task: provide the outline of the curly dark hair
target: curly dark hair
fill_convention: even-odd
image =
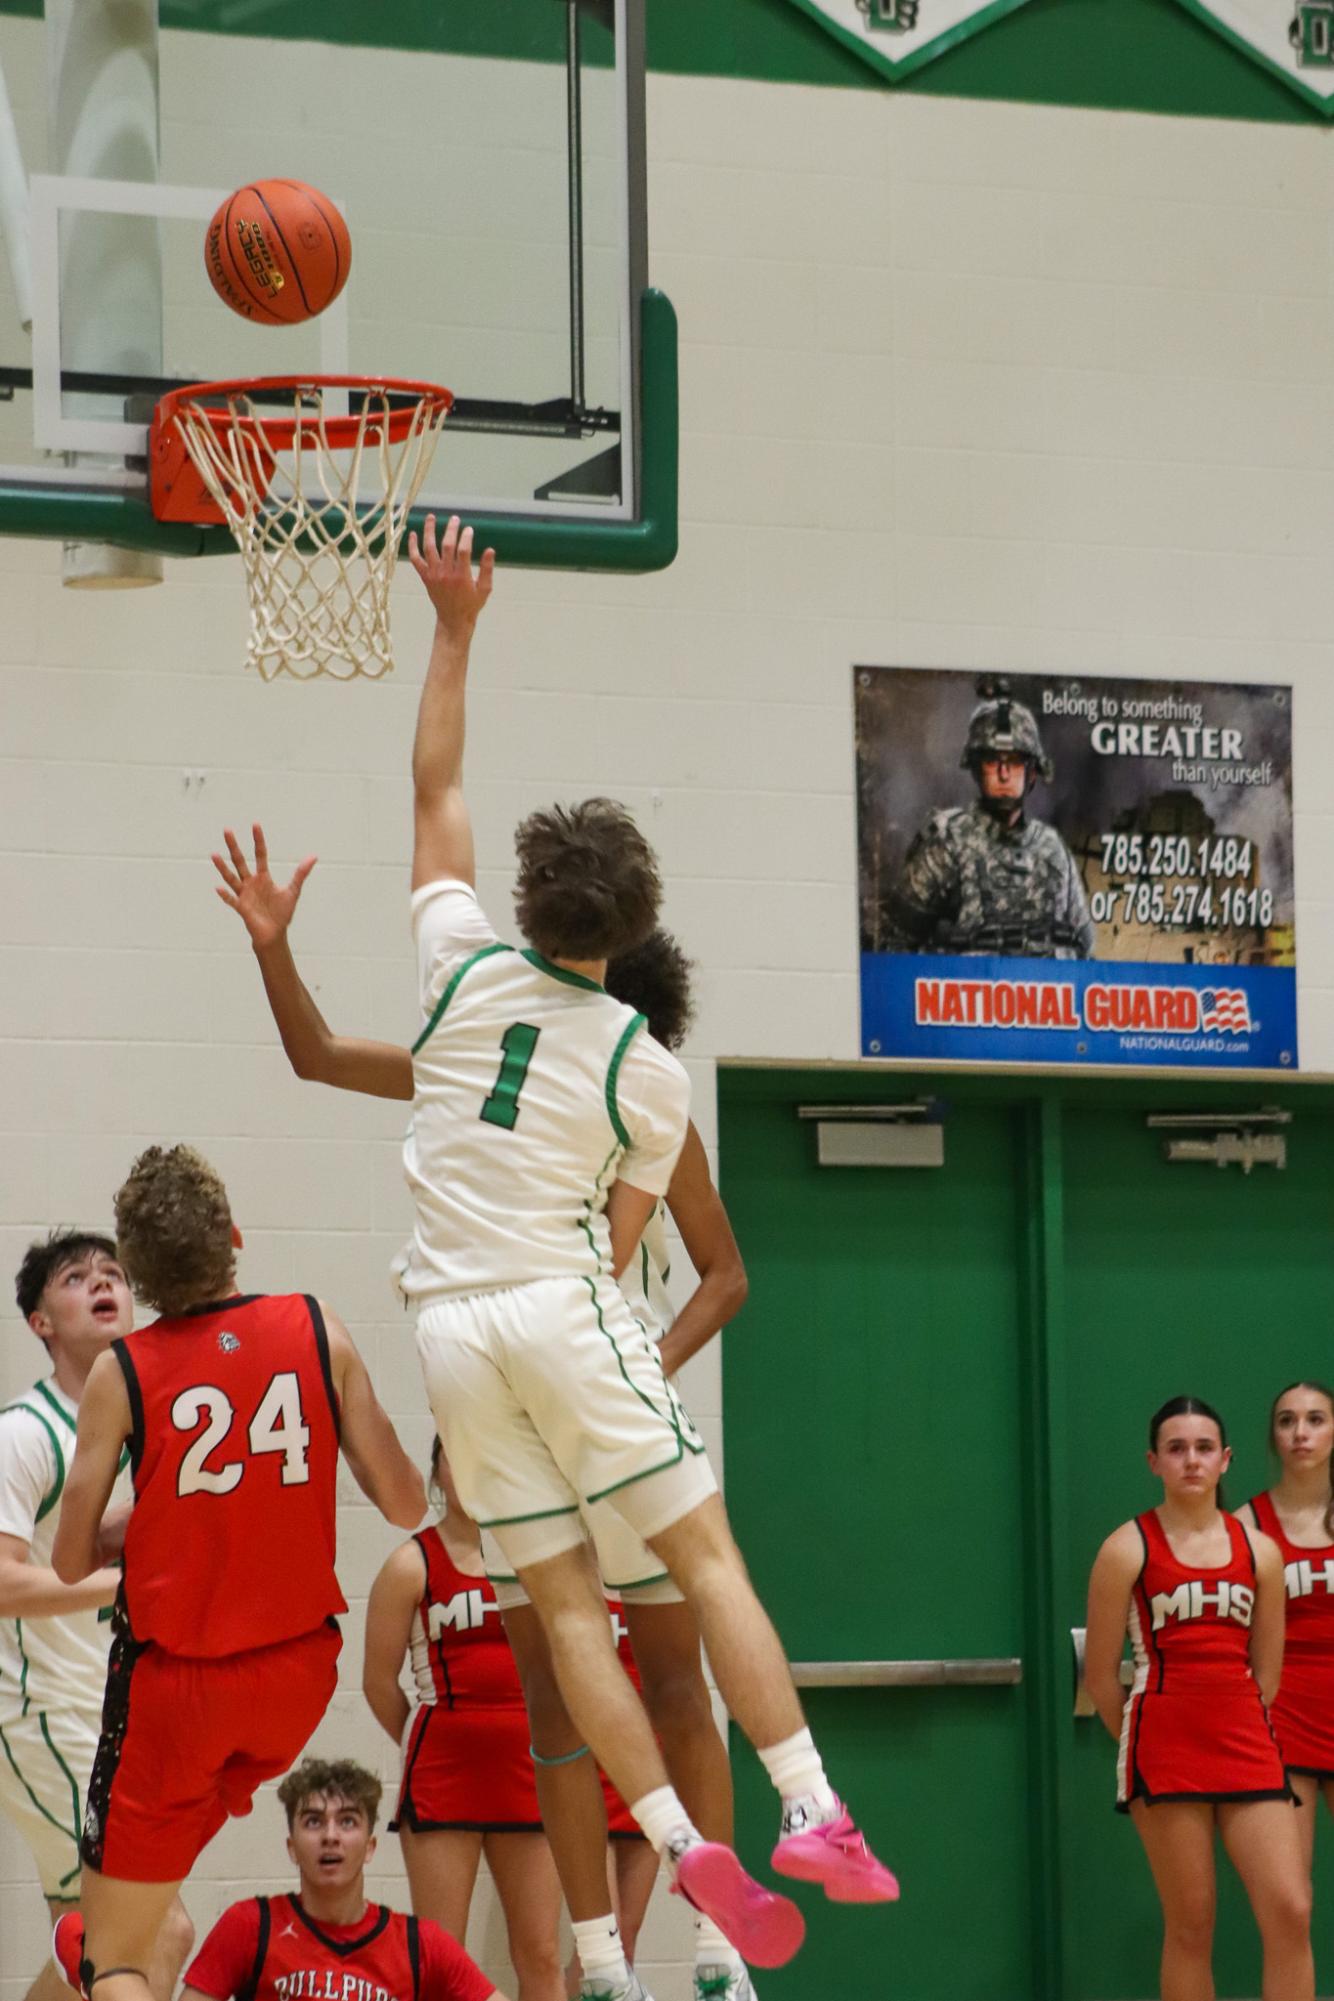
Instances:
[[[116,1244],[108,1237],[97,1233],[74,1231],[55,1231],[45,1241],[30,1243],[15,1278],[15,1295],[19,1310],[25,1321],[37,1310],[43,1293],[54,1276],[68,1265],[96,1251],[113,1260],[117,1258]]]
[[[608,963],[605,982],[607,992],[646,1017],[650,1034],[667,1049],[675,1051],[682,1045],[695,1014],[692,986],[693,964],[674,935],[660,928],[633,950],[618,956]]]
[[[623,955],[642,943],[655,927],[661,896],[661,885],[655,854],[625,808],[617,802],[599,796],[572,806],[556,806],[528,815],[515,832],[519,872],[514,897],[518,925],[535,949],[545,957],[592,961]]]
[[[219,1175],[199,1153],[185,1144],[172,1148],[150,1147],[136,1159],[126,1180],[114,1198],[114,1211],[120,1260],[133,1291],[160,1315],[172,1316],[210,1300],[224,1297],[234,1286],[233,1224],[227,1193]]]
[[[334,1798],[364,1812],[370,1832],[374,1830],[383,1789],[380,1781],[368,1770],[351,1760],[324,1760],[313,1756],[306,1759],[286,1776],[277,1789],[277,1796],[285,1811],[289,1830],[293,1828],[298,1811],[313,1797]]]

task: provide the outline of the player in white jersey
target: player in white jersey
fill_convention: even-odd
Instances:
[[[891,1899],[898,1891],[835,1798],[809,1735],[778,1639],[751,1586],[701,1447],[665,1379],[654,1347],[611,1279],[628,1263],[682,1151],[689,1108],[685,1072],[602,987],[607,960],[646,939],[656,924],[661,890],[653,854],[624,810],[603,799],[532,814],[518,827],[515,914],[531,946],[518,954],[498,941],[475,900],[473,837],[462,782],[466,680],[473,629],[492,587],[492,552],[472,572],[472,535],[453,518],[440,545],[431,516],[408,550],[438,619],[414,737],[413,923],[424,1025],[413,1050],[416,1094],[406,1165],[419,1212],[410,1282],[419,1301],[418,1346],[430,1399],[464,1504],[495,1536],[539,1615],[570,1716],[674,1875],[674,1885],[757,1964],[785,1964],[805,1933],[797,1907],[752,1882],[725,1844],[703,1841],[671,1786],[647,1716],[617,1659],[579,1506],[606,1498],[653,1549],[695,1612],[726,1705],[758,1750],[785,1803],[775,1868],[822,1884],[841,1901]],[[616,1943],[582,1928],[577,1941],[589,1989],[633,1996]]]
[[[606,1500],[584,1508],[608,1595],[622,1599],[648,1709],[674,1783],[695,1823],[708,1838],[731,1843],[732,1777],[702,1671],[698,1626],[662,1563]],[[671,1379],[738,1311],[746,1296],[746,1273],[702,1143],[692,1124],[665,1200],[657,1205],[619,1285],[659,1346],[664,1373]],[[298,1077],[405,1102],[414,1095],[409,1047],[333,1033],[300,976],[289,945],[289,929],[314,858],[300,864],[286,885],[272,877],[262,827],[254,827],[254,868],[231,829],[225,835],[228,853],[212,857],[223,882],[217,893],[246,923],[285,1050]],[[529,1702],[543,1818],[557,1854],[566,1897],[576,1917],[599,1915],[606,1830],[603,1794],[563,1707],[540,1626],[517,1582],[500,1568],[494,1580]],[[679,1050],[691,1020],[690,963],[672,935],[658,930],[643,945],[608,964],[606,991],[644,1015],[651,1035],[667,1049]],[[742,1962],[716,1927],[695,1913],[695,1993],[739,2001],[752,1995]],[[653,1883],[640,1866],[640,1844],[619,1842],[615,1846],[621,1928],[629,1949]],[[678,1315],[668,1288],[667,1211],[683,1241],[699,1282]]]
[[[99,1738],[111,1632],[110,1613],[121,1575],[111,1560],[79,1585],[62,1584],[50,1564],[84,1381],[98,1355],[134,1324],[131,1296],[111,1239],[93,1233],[63,1232],[30,1247],[16,1277],[18,1309],[47,1350],[51,1371],[0,1410],[0,1808],[28,1845],[53,1919],[77,1904],[80,1892],[79,1841],[89,1778]],[[189,1921],[178,1903],[163,1928],[151,1973],[155,1996],[167,2001],[194,1937]],[[103,1530],[111,1558],[133,1496],[126,1458]],[[49,1962],[29,1990],[29,2001],[58,2001],[64,1983]]]

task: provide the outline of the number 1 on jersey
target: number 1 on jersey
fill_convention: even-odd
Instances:
[[[510,1131],[514,1128],[519,1111],[518,1101],[541,1031],[530,1025],[516,1022],[507,1029],[501,1041],[503,1056],[494,1087],[481,1108],[480,1118]]]

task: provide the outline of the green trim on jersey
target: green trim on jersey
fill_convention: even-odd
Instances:
[[[585,1277],[584,1282],[588,1284],[599,1329],[614,1351],[619,1372],[626,1384],[647,1408],[665,1424],[676,1439],[677,1449],[672,1458],[658,1466],[648,1469],[585,1498],[590,1503],[680,1461],[687,1449],[694,1452],[703,1450],[702,1442],[698,1448],[689,1445],[676,1415],[676,1403],[659,1365],[659,1373],[667,1396],[668,1410],[667,1414],[634,1382],[627,1369],[614,1335],[605,1322],[594,1279]],[[643,1334],[642,1324],[636,1320],[635,1324]],[[623,1303],[625,1297],[618,1293]]]
[[[14,1623],[16,1644],[19,1652],[21,1663],[19,1689],[22,1700],[21,1715],[26,1717],[30,1708],[30,1699],[27,1692],[27,1682],[30,1663],[23,1644],[22,1625],[22,1617],[15,1617]]]
[[[82,1812],[78,1782],[52,1739],[47,1722],[47,1715],[44,1711],[39,1714],[39,1724],[42,1736],[70,1786],[76,1846],[82,1835]],[[62,1884],[71,1880],[78,1872],[78,1863],[76,1867],[61,1878]]]
[[[602,984],[580,974],[556,965],[532,948],[521,950],[521,956],[537,969],[560,982],[596,993],[605,994],[605,988]]]
[[[462,963],[451,977],[441,995],[429,1019],[412,1046],[411,1054],[415,1056],[438,1025],[461,981],[467,972],[481,961],[499,953],[513,951],[513,947],[498,941],[473,954]]]
[[[36,1383],[33,1387],[35,1393],[41,1396],[64,1422],[72,1433],[77,1432],[77,1420],[69,1414],[50,1390],[45,1380]]]
[[[628,1151],[631,1149],[631,1137],[621,1118],[617,1102],[616,1087],[620,1067],[631,1042],[640,1029],[647,1026],[646,1017],[636,1013],[620,1038],[610,1061],[605,1088],[605,1099],[610,1120],[620,1145]]]
[[[54,1816],[33,1791],[18,1763],[2,1726],[0,1726],[0,1744],[13,1771],[39,1813],[63,1834],[72,1839],[77,1847],[80,1835],[64,1825]],[[74,1872],[70,1872],[62,1881],[67,1881]],[[43,1735],[47,1734],[43,1726]]]
[[[656,1466],[645,1469],[596,1493],[586,1497],[589,1505],[602,1500],[627,1487],[664,1470],[668,1470],[682,1462],[686,1448],[684,1439],[678,1434],[678,1449],[672,1457]]]
[[[40,1504],[34,1522],[39,1524],[51,1511],[59,1501],[66,1478],[66,1464],[63,1450],[55,1430],[50,1421],[43,1412],[24,1402],[17,1402],[5,1406],[0,1412],[0,1416],[15,1412],[23,1412],[36,1420],[46,1431],[56,1458],[56,1473],[54,1486]],[[42,1389],[39,1384],[34,1386],[35,1391]]]
[[[602,1192],[603,1178],[622,1150],[619,1139],[605,1159],[596,1177],[593,1189],[585,1201],[584,1213],[578,1220],[578,1227],[584,1231],[594,1257],[597,1274],[601,1277],[605,1272],[602,1257],[591,1230],[591,1218],[594,1203]]]
[[[563,1506],[510,1517],[492,1518],[477,1523],[479,1527],[491,1529],[500,1526],[513,1525],[526,1522],[557,1517],[578,1512],[578,1503]],[[512,1581],[518,1582],[517,1575]]]

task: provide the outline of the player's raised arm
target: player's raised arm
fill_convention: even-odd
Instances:
[[[738,1313],[747,1296],[748,1282],[744,1265],[725,1207],[712,1180],[704,1144],[692,1122],[687,1128],[686,1141],[665,1198],[699,1282],[663,1338],[660,1352],[664,1372],[671,1377]]]
[[[474,574],[472,562],[473,531],[453,515],[438,542],[435,516],[428,513],[420,540],[415,532],[409,537],[409,556],[436,613],[436,626],[420,703],[412,759],[414,790],[414,852],[412,889],[446,877],[474,884],[475,870],[472,830],[462,788],[467,666],[475,623],[491,592],[495,551],[485,550]]]
[[[325,1302],[321,1302],[329,1343],[330,1362],[340,1405],[340,1448],[360,1488],[390,1522],[405,1529],[415,1529],[429,1510],[422,1475],[404,1450],[390,1420],[377,1399],[365,1365],[345,1326]]]
[[[52,1568],[64,1583],[73,1585],[90,1576],[102,1566],[101,1524],[118,1474],[120,1454],[132,1430],[131,1410],[122,1371],[113,1350],[100,1355],[89,1374],[79,1407],[76,1450],[63,1492],[59,1524],[52,1549]]]
[[[297,971],[287,935],[305,882],[316,862],[314,855],[300,862],[287,885],[280,885],[270,873],[267,847],[262,827],[257,822],[252,829],[255,854],[253,869],[233,829],[223,830],[229,859],[216,851],[211,857],[222,882],[214,887],[220,899],[240,916],[249,933],[270,1007],[291,1066],[298,1077],[388,1099],[409,1100],[413,1097],[412,1057],[407,1047],[333,1033]]]

